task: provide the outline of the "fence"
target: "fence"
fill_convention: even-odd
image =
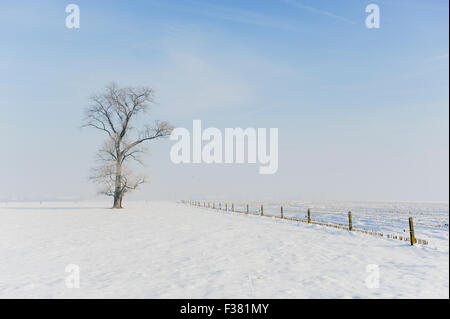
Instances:
[[[307,218],[302,218],[285,216],[283,206],[280,206],[280,215],[264,214],[264,205],[261,205],[259,211],[255,212],[249,210],[249,204],[244,205],[245,211],[235,209],[235,204],[231,203],[231,211],[230,208],[226,202],[222,207],[222,203],[193,201],[184,201],[182,202],[192,206],[201,207],[235,213],[275,218],[294,221],[317,225],[356,232],[362,233],[374,236],[397,240],[410,242],[411,245],[417,244],[428,245],[428,241],[421,239],[415,237],[413,217],[409,217],[409,237],[396,234],[391,234],[378,231],[354,227],[353,224],[353,217],[351,212],[348,212],[348,224],[322,222],[313,220],[311,216],[311,210],[307,209]]]

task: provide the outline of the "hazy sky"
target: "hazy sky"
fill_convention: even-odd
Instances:
[[[447,0],[420,1],[406,0],[367,1],[357,0],[328,1],[294,0],[91,1],[23,1],[1,0],[0,7],[0,131],[2,149],[0,153],[0,200],[19,198],[34,199],[95,198],[97,188],[88,182],[89,170],[95,163],[95,153],[104,138],[98,132],[80,128],[89,97],[113,80],[122,85],[147,85],[155,88],[157,104],[148,119],[169,120],[174,125],[191,129],[193,119],[201,119],[205,127],[279,127],[279,171],[270,176],[258,175],[258,165],[175,165],[170,162],[169,151],[174,142],[165,140],[150,144],[146,170],[151,182],[133,195],[134,199],[224,198],[255,199],[322,199],[448,201],[449,191],[449,4]],[[65,6],[70,3],[78,4],[81,10],[81,29],[70,30],[65,27]],[[365,6],[370,3],[378,3],[381,10],[381,29],[365,28]]]

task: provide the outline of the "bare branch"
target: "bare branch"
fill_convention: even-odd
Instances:
[[[140,134],[140,138],[134,142],[125,147],[125,151],[129,151],[130,150],[136,146],[146,141],[155,139],[169,136],[173,130],[173,126],[172,126],[167,122],[161,122],[157,121],[154,127],[147,126],[145,130]]]

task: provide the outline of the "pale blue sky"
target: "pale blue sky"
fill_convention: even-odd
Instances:
[[[132,196],[137,199],[173,199],[195,197],[286,199],[449,200],[449,59],[448,55],[449,5],[447,0],[417,1],[308,0],[236,1],[227,0],[131,1],[4,1],[0,2],[0,133],[3,138],[0,160],[0,200],[18,197],[33,199],[68,198],[93,198],[96,187],[88,183],[89,168],[94,164],[95,152],[103,139],[97,132],[79,129],[88,97],[113,80],[122,85],[148,85],[155,88],[158,105],[149,116],[170,121],[176,126],[191,127],[193,119],[201,119],[206,127],[278,127],[280,139],[279,172],[272,176],[260,176],[256,165],[175,165],[170,162],[169,150],[173,142],[166,140],[149,145],[150,151],[146,158],[151,183]],[[381,10],[381,29],[370,30],[365,27],[365,6],[370,3],[378,3]],[[81,10],[81,28],[73,31],[65,28],[65,5],[77,3]]]

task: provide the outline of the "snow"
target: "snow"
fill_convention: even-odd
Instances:
[[[435,228],[426,235],[430,242],[429,246],[412,246],[403,242],[314,225],[194,207],[172,202],[128,202],[125,210],[111,210],[106,203],[74,202],[0,203],[0,298],[270,298],[449,298],[449,256],[448,227]],[[80,288],[68,288],[66,266],[73,264],[80,267]],[[365,283],[374,274],[367,271],[369,265],[379,265],[379,288],[371,288]],[[403,207],[400,202],[391,207]],[[437,217],[430,213],[430,221]],[[431,223],[423,218],[422,223]]]

